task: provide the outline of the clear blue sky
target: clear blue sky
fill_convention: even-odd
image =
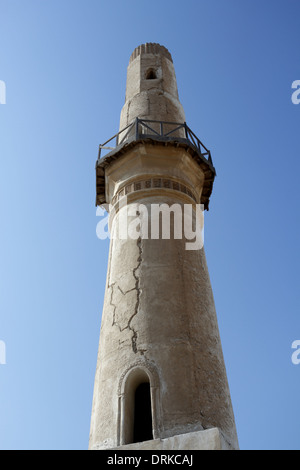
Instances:
[[[181,101],[184,107],[188,124],[211,151],[217,172],[209,213],[205,214],[205,247],[215,298],[224,353],[241,449],[299,449],[300,393],[300,366],[291,364],[292,342],[300,338],[299,295],[299,234],[300,105],[291,104],[292,82],[300,79],[300,4],[298,0],[115,0],[0,0],[0,79],[7,84],[7,104],[0,106],[0,222],[0,339],[6,343],[6,365],[0,365],[0,449],[87,449],[91,407],[109,243],[96,238],[95,179],[94,169],[98,146],[117,131],[125,94],[126,70],[131,52],[142,42],[158,42],[166,46],[173,56]]]

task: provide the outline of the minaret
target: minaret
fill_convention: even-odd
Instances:
[[[100,149],[96,167],[97,191],[96,205],[109,205],[111,236],[107,278],[94,389],[89,449],[239,449],[212,291],[203,246],[187,250],[187,238],[174,235],[176,216],[170,218],[170,236],[165,238],[152,229],[154,219],[143,216],[162,206],[177,209],[192,208],[194,224],[199,204],[207,210],[215,175],[210,153],[186,124],[184,110],[179,100],[172,56],[166,48],[158,44],[149,43],[137,47],[131,56],[128,68],[125,104],[121,112],[120,127],[114,146],[108,140]],[[123,229],[128,226],[140,216],[140,226],[136,228],[136,236],[124,236]],[[108,147],[111,151],[102,157],[100,151]]]

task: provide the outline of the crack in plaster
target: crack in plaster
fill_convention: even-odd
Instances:
[[[118,290],[122,293],[123,297],[130,292],[135,291],[137,296],[134,311],[128,321],[126,326],[123,328],[117,323],[116,319],[116,315],[117,305],[113,303],[114,286],[118,283],[114,282],[107,287],[111,288],[111,293],[110,304],[113,308],[113,317],[112,326],[117,326],[121,333],[127,329],[129,329],[132,333],[131,344],[132,342],[132,349],[135,354],[140,353],[143,355],[146,350],[142,349],[138,349],[137,344],[137,332],[131,324],[134,318],[138,313],[140,302],[141,289],[140,288],[140,279],[138,274],[137,274],[142,262],[142,241],[140,236],[137,240],[137,245],[139,252],[137,262],[137,266],[133,270],[133,276],[135,280],[135,286],[127,291],[123,292],[119,285],[117,285]]]
[[[137,276],[137,271],[138,271],[141,265],[142,259],[142,241],[140,236],[137,240],[137,246],[139,250],[138,263],[136,267],[133,271],[133,275],[136,281],[135,286],[135,288],[137,292],[137,299],[134,312],[129,321],[128,324],[129,329],[133,332],[132,341],[132,348],[135,354],[139,351],[137,347],[137,332],[131,325],[133,318],[137,315],[139,307],[140,299],[140,279],[138,274]],[[140,350],[141,354],[145,352],[142,350]]]

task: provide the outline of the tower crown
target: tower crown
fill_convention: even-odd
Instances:
[[[139,46],[134,50],[130,58],[127,73],[126,95],[125,102],[121,112],[120,123],[120,130],[124,128],[137,117],[143,119],[174,122],[185,122],[185,116],[183,108],[179,100],[175,71],[172,58],[170,53],[165,47],[155,43],[147,43]]]
[[[96,163],[96,205],[112,202],[112,196],[108,191],[107,178],[106,174],[109,166],[131,148],[135,147],[146,140],[153,145],[180,147],[188,151],[192,159],[196,161],[204,174],[204,181],[200,201],[207,210],[216,172],[213,165],[210,152],[187,125],[184,110],[179,100],[175,71],[171,54],[166,47],[156,43],[147,43],[139,46],[131,54],[127,71],[127,78],[125,103],[121,111],[119,132],[99,146],[98,159]],[[101,155],[102,150],[111,150],[105,156]],[[110,146],[115,140],[115,147]]]

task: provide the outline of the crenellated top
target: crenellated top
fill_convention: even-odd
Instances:
[[[146,43],[140,45],[136,48],[135,49],[131,55],[129,62],[130,63],[137,57],[140,55],[145,54],[159,54],[164,56],[172,62],[173,62],[172,57],[170,53],[167,48],[157,43]]]

